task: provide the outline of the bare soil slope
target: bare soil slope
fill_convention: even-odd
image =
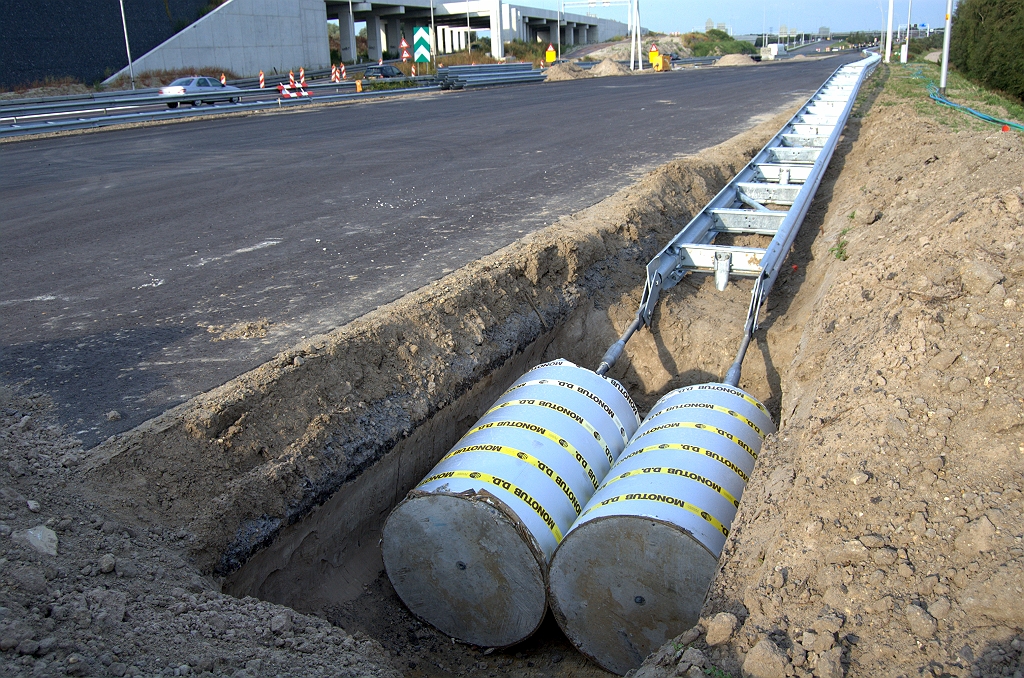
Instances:
[[[714,666],[736,676],[1021,676],[1024,620],[1024,498],[1024,394],[1021,313],[1024,296],[1024,149],[1020,135],[938,114],[886,89],[870,109],[848,126],[840,175],[834,165],[822,190],[829,197],[805,283],[784,316],[773,319],[767,338],[783,389],[781,431],[761,455],[705,608],[705,623],[666,646],[636,673],[637,677],[703,674]]]

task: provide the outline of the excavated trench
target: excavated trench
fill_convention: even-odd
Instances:
[[[85,487],[101,501],[172,531],[198,570],[233,595],[257,597],[325,617],[351,632],[362,631],[388,648],[408,676],[460,675],[611,676],[575,652],[549,617],[536,635],[518,646],[492,653],[457,643],[415,619],[402,605],[383,573],[379,545],[382,524],[388,513],[513,381],[538,362],[561,357],[591,369],[635,314],[643,287],[644,266],[659,247],[700,209],[789,118],[787,112],[703,154],[670,163],[608,199],[327,335],[313,337],[267,364],[98,448],[89,462]],[[712,279],[694,275],[662,297],[653,332],[639,331],[610,375],[624,383],[643,414],[666,390],[722,378],[736,352],[749,299],[749,281],[717,293]],[[790,359],[798,330],[776,330],[802,277],[802,257],[816,230],[811,223],[800,238],[805,247],[778,283],[768,307],[768,338],[748,353],[740,386],[764,402],[778,421],[781,386],[774,362]]]

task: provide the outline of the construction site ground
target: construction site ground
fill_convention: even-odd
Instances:
[[[646,261],[784,124],[791,111],[704,153],[669,163],[623,191],[333,332],[308,339],[273,361],[88,452],[55,422],[50,403],[25,383],[0,387],[0,676],[215,676],[610,676],[574,651],[549,618],[537,635],[515,647],[495,651],[458,644],[408,614],[383,576],[377,542],[382,518],[514,378],[543,359],[563,357],[591,367],[636,313]],[[1024,145],[1021,137],[927,102],[923,83],[933,66],[882,67],[869,79],[768,305],[740,385],[765,403],[781,426],[763,450],[746,492],[699,624],[654,653],[634,676],[1020,676],[1024,623],[1024,412],[1020,309],[1024,301]],[[651,332],[638,333],[614,371],[644,411],[672,387],[721,379],[738,345],[751,286],[741,281],[718,293],[711,280],[694,276],[664,295]],[[986,97],[954,80],[949,98]]]

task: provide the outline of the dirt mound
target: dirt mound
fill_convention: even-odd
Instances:
[[[690,57],[692,52],[684,43],[682,37],[662,35],[657,37],[645,36],[642,43],[641,53],[645,62],[651,46],[656,44],[662,54],[674,53],[681,57]],[[629,60],[631,51],[629,39],[610,43],[604,47],[588,54],[592,57],[598,59]]]
[[[589,70],[595,77],[618,76],[633,75],[630,70],[618,62],[611,59],[605,59]]]
[[[741,54],[731,54],[720,57],[716,63],[717,66],[750,66],[758,64],[750,56]]]
[[[191,536],[133,512],[140,496],[129,489],[113,501],[124,509],[119,516],[67,487],[83,454],[80,443],[61,431],[45,398],[22,396],[0,385],[0,533],[6,550],[0,571],[0,664],[4,676],[270,675],[360,676],[399,677],[381,646],[358,633],[354,637],[322,619],[253,598],[241,599],[220,593],[215,583],[195,570],[184,553]]]
[[[595,77],[588,71],[581,68],[576,64],[572,62],[564,62],[566,63],[557,64],[548,68],[547,73],[546,82],[553,82],[581,79]]]
[[[1020,307],[1024,300],[1024,146],[1021,137],[953,115],[948,126],[939,123],[947,113],[907,97],[902,84],[889,89],[850,123],[800,238],[815,236],[805,283],[783,318],[769,322],[768,344],[784,393],[780,431],[762,450],[704,610],[702,625],[666,646],[637,673],[647,678],[685,674],[690,665],[717,666],[733,675],[856,676],[907,675],[983,676],[1016,675],[1022,671],[1024,558],[1024,380]]]

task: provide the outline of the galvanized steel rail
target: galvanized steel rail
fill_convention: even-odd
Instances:
[[[507,84],[538,82],[544,82],[547,73],[538,69],[534,69],[532,63],[497,64],[490,64],[467,66],[455,66],[438,68],[437,76],[439,84],[442,89],[463,89],[468,87],[502,85]]]
[[[650,327],[659,296],[692,272],[713,273],[717,289],[724,290],[732,276],[755,278],[742,344],[724,382],[734,386],[738,384],[741,364],[753,333],[757,329],[759,310],[774,284],[838,142],[862,82],[881,59],[876,53],[862,60],[839,68],[782,129],[647,265],[647,279],[637,317],[618,341],[613,344],[603,358],[597,373],[605,374],[620,356],[627,341],[642,323]],[[772,235],[768,248],[743,247],[713,243],[719,234],[749,234]]]
[[[173,101],[186,102],[197,100],[195,95],[183,97],[155,97],[149,96],[129,97],[84,108],[81,102],[59,102],[52,108],[25,108],[19,116],[8,115],[9,111],[0,110],[0,138],[5,138],[69,130],[96,128],[133,123],[172,120],[192,117],[264,110],[371,97],[391,97],[438,90],[439,86],[430,84],[407,89],[329,94],[318,94],[313,97],[277,98],[274,89],[241,90],[230,93],[235,97],[258,93],[275,97],[260,101],[198,108],[178,109],[163,108],[157,111],[125,112],[145,106],[158,104],[162,107]],[[201,97],[205,101],[227,101],[226,93]],[[335,84],[319,86],[320,89],[333,87],[338,90],[347,89],[355,85]],[[67,116],[76,114],[93,116],[68,119],[46,119],[61,115]]]

